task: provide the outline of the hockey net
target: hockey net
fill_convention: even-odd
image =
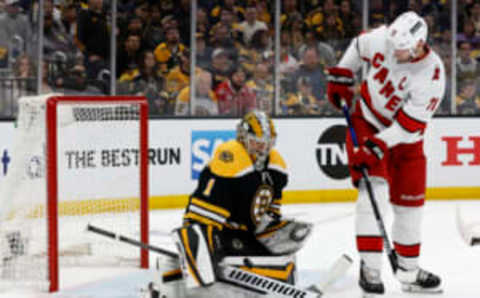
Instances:
[[[17,286],[53,291],[58,291],[62,268],[72,266],[135,266],[148,267],[148,252],[86,232],[86,224],[96,225],[148,243],[147,138],[147,120],[148,108],[144,98],[134,97],[80,97],[38,96],[21,98],[19,102],[19,112],[9,173],[0,186],[0,270],[0,290]]]

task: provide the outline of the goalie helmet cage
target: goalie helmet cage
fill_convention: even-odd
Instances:
[[[112,241],[108,243],[97,236],[87,235],[86,226],[91,221],[134,236],[144,243],[148,243],[148,106],[145,97],[128,97],[114,96],[110,97],[56,96],[45,97],[36,103],[27,102],[26,111],[22,111],[22,98],[20,102],[20,110],[17,130],[21,128],[20,118],[23,113],[30,113],[27,118],[28,125],[33,126],[34,118],[42,119],[45,129],[42,144],[42,153],[44,160],[44,181],[46,206],[42,208],[25,207],[26,211],[13,208],[2,219],[24,213],[9,229],[2,228],[0,239],[8,244],[2,244],[3,250],[1,280],[6,276],[21,285],[24,280],[46,279],[47,284],[42,284],[41,289],[54,292],[59,290],[60,274],[60,265],[65,262],[72,266],[133,265],[148,269],[148,251],[144,249],[134,249],[121,246]],[[116,150],[117,159],[120,151],[135,155],[122,160],[125,164],[116,162],[107,169],[102,158],[97,164],[93,164],[94,154]],[[80,168],[85,167],[85,161],[89,159],[86,169],[80,169],[69,156],[68,165],[70,172],[85,170],[81,174],[69,173],[66,169],[66,148],[77,148],[82,160]],[[103,188],[110,192],[99,197],[89,187],[93,189],[97,187],[95,183],[99,172],[102,179],[108,176],[109,183]],[[40,267],[47,266],[36,278],[25,277],[29,270],[15,267],[23,257],[32,271]],[[31,168],[34,155],[30,152],[27,156],[30,164],[25,172],[42,172]],[[19,220],[32,221],[28,227],[29,231],[19,229]],[[38,222],[38,216],[46,221],[46,235],[36,231],[44,229]],[[67,189],[62,183],[72,185],[70,175],[74,186],[78,182],[78,190]],[[60,201],[59,197],[76,196],[74,201]],[[138,174],[138,182],[132,181],[130,186],[126,188],[122,185],[134,179]],[[121,189],[127,189],[128,198],[118,198],[124,195]],[[112,142],[116,149],[100,149],[111,144]],[[94,198],[84,197],[89,191]],[[10,253],[5,258],[5,245]],[[67,145],[62,145],[62,139],[67,139]],[[38,234],[47,239],[38,240]],[[42,215],[31,215],[38,212],[39,208]],[[46,246],[44,251],[36,246]],[[42,259],[39,266],[35,261]],[[7,195],[8,199],[18,197]],[[36,205],[36,202],[22,204]],[[38,105],[30,109],[28,105]],[[87,182],[82,186],[81,179]],[[85,156],[89,151],[91,156]],[[135,145],[139,149],[132,149]]]

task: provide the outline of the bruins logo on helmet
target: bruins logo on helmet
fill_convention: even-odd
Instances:
[[[224,162],[227,163],[233,162],[234,156],[232,152],[230,151],[224,150],[226,151],[222,151],[219,156],[219,159]]]

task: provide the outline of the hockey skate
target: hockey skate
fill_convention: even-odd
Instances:
[[[370,298],[378,296],[376,295],[381,295],[385,293],[384,285],[380,277],[380,270],[375,269],[367,267],[363,261],[361,261],[360,272],[360,277],[359,284],[363,292],[363,298]]]
[[[404,270],[399,268],[396,273],[396,277],[401,283],[402,287],[402,291],[406,292],[421,293],[441,293],[444,291],[441,287],[441,281],[440,277],[432,273],[420,268],[418,268],[411,270]]]

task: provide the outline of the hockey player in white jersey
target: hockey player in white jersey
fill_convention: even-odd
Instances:
[[[398,257],[399,268],[395,274],[404,291],[439,292],[441,287],[441,279],[436,275],[423,269],[419,265],[421,242],[421,225],[426,186],[426,160],[423,149],[423,138],[426,127],[444,95],[445,87],[445,73],[443,63],[439,57],[426,43],[428,31],[425,21],[414,12],[404,12],[389,26],[384,25],[354,38],[337,66],[329,69],[327,91],[329,100],[338,108],[341,97],[351,106],[354,95],[353,91],[354,73],[358,72],[364,62],[368,62],[368,72],[361,86],[361,97],[354,105],[351,119],[361,147],[355,149],[349,132],[346,139],[350,170],[353,182],[359,191],[356,209],[356,241],[361,260],[360,279],[359,283],[364,292],[372,295],[383,294],[385,290],[381,278],[383,239],[378,229],[365,185],[362,181],[360,167],[366,167],[370,176],[375,197],[381,213],[385,212],[388,200],[392,203],[394,214],[392,231],[393,245]]]

